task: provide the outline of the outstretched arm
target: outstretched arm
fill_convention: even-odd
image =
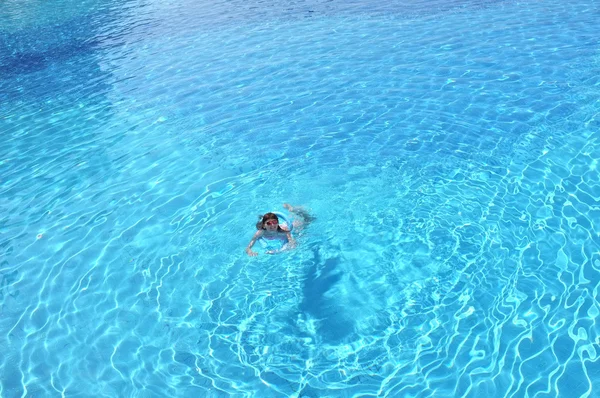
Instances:
[[[296,247],[296,242],[294,238],[293,237],[290,232],[287,232],[286,235],[288,242],[287,246],[290,250],[291,249]]]
[[[251,256],[256,256],[259,254],[258,253],[251,250],[251,249],[257,240],[263,235],[263,231],[261,230],[260,230],[256,232],[251,240],[245,250],[248,255]]]
[[[270,250],[265,253],[269,254],[277,254],[285,251],[290,250],[296,247],[296,242],[293,237],[289,231],[285,230],[286,235],[288,242],[284,244],[282,248],[277,250]]]

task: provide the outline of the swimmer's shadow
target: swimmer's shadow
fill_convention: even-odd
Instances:
[[[303,293],[303,300],[300,306],[300,310],[318,321],[318,329],[319,337],[325,342],[332,344],[336,344],[340,342],[352,332],[353,328],[353,323],[343,315],[343,311],[336,302],[334,298],[327,297],[327,293],[340,281],[342,274],[339,266],[341,263],[340,257],[335,257],[324,259],[321,258],[318,248],[314,247],[312,249],[314,256],[306,278],[304,282]]]

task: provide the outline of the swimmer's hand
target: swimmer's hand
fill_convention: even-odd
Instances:
[[[295,240],[294,239],[290,239],[281,249],[277,250],[272,250],[266,251],[266,254],[276,254],[284,252],[296,248],[297,245]]]
[[[284,247],[283,251],[284,250],[288,250],[293,249],[296,247],[296,242],[295,240],[289,231],[288,232],[287,230],[286,235],[288,241]]]
[[[256,256],[259,254],[258,253],[251,250],[251,249],[257,240],[258,239],[263,236],[264,230],[260,230],[256,232],[251,240],[245,250],[248,255],[252,257]]]

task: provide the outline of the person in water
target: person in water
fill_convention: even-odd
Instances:
[[[266,253],[273,254],[286,250],[292,249],[296,247],[296,242],[291,233],[290,226],[284,223],[280,224],[279,217],[274,213],[270,212],[258,217],[260,218],[256,225],[257,231],[252,238],[245,250],[249,256],[258,256],[257,252],[252,251],[253,245],[261,238],[269,240],[282,240],[282,248],[278,250],[270,250]],[[297,207],[293,207],[287,203],[282,206],[289,211],[293,215],[299,217],[292,220],[292,227],[298,230],[302,228],[314,219],[304,209]]]

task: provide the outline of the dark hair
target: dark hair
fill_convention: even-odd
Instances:
[[[267,221],[275,219],[279,224],[279,219],[277,215],[274,213],[270,212],[263,215],[259,215],[260,222],[259,220],[256,224],[256,227],[258,230],[265,229],[264,225]],[[277,231],[280,232],[288,232],[284,230],[283,230],[278,224]]]

